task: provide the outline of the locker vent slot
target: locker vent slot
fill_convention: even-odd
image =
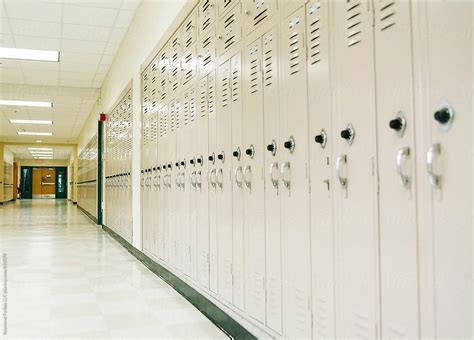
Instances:
[[[189,114],[190,107],[189,98],[189,94],[186,94],[185,99],[183,111],[183,124],[186,125],[188,124]]]
[[[224,43],[224,49],[227,50],[236,43],[236,36],[234,30],[233,24],[235,23],[235,13],[232,13],[229,17],[225,19],[224,24],[224,28],[226,32],[226,36],[227,38]]]
[[[200,108],[200,115],[201,117],[205,117],[206,116],[206,112],[208,108],[207,105],[207,84],[205,80],[201,82],[200,89],[200,104],[199,102]]]
[[[384,5],[380,8],[380,30],[383,31],[395,25],[396,23],[395,18],[396,20],[396,10],[395,1],[391,0],[393,1],[383,1]]]
[[[214,81],[215,83],[214,75],[210,75],[208,79],[208,100],[209,114],[211,114],[215,113],[215,86]]]
[[[213,58],[212,57],[212,52],[210,46],[212,42],[212,38],[213,37],[209,36],[203,41],[202,50],[203,50],[202,63],[202,67],[205,67],[211,63]]]
[[[196,117],[196,100],[194,90],[192,90],[191,93],[190,97],[189,110],[189,118],[190,122],[194,122]]]
[[[172,82],[171,80],[172,85],[172,89],[173,91],[177,91],[179,86],[179,82],[178,78],[179,74],[179,66],[175,66],[172,70],[171,76]]]
[[[362,41],[362,8],[360,0],[347,0],[347,15],[346,19],[347,27],[346,32],[347,30],[347,43],[349,47],[356,45]]]
[[[290,75],[297,74],[300,70],[301,55],[300,46],[301,41],[300,40],[300,35],[298,31],[295,31],[289,35],[289,53]],[[300,24],[300,18],[297,16],[292,19],[289,23],[289,28],[292,29],[296,27],[296,26]]]
[[[239,68],[240,64],[238,63],[236,63],[235,67],[232,71],[232,101],[235,102],[239,100],[240,96],[240,75]]]
[[[309,10],[310,21],[309,26],[309,40],[308,44],[309,48],[309,61],[311,65],[317,64],[320,60],[320,51],[321,53],[320,46],[321,41],[320,38],[320,19],[319,15],[320,1],[312,5]]]
[[[176,125],[176,119],[175,114],[176,114],[175,110],[175,106],[173,102],[172,102],[170,106],[170,130],[171,132],[175,131]]]
[[[224,10],[230,7],[231,5],[234,1],[232,0],[223,0],[223,6]]]
[[[273,42],[273,37],[274,36],[270,35],[264,39],[265,50],[264,55],[264,83],[265,87],[271,86],[273,84],[274,72],[275,70],[274,65],[274,61],[273,52],[274,52],[272,44]]]
[[[154,97],[156,93],[156,88],[153,88],[151,92],[151,95]]]
[[[189,48],[194,42],[194,26],[193,19],[190,19],[185,25],[185,49]]]
[[[260,76],[259,67],[258,52],[258,48],[256,47],[252,47],[250,52],[252,60],[250,62],[250,90],[251,94],[258,93],[259,91]]]
[[[222,80],[221,86],[222,94],[222,105],[223,107],[227,107],[229,103],[228,104],[229,100],[229,79],[226,75]]]
[[[268,17],[268,10],[266,7],[265,9],[258,13],[254,18],[254,27],[256,27],[263,21]]]

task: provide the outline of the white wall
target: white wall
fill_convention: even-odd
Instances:
[[[132,79],[133,85],[133,149],[132,170],[133,204],[132,210],[133,214],[133,245],[141,250],[140,191],[139,175],[140,169],[141,131],[141,91],[140,87],[141,79],[141,67],[165,32],[178,15],[186,2],[194,2],[194,0],[162,0],[148,1],[144,0],[138,8],[127,33],[104,81],[100,93],[100,98],[94,107],[78,139],[78,153],[84,148],[91,137],[96,133],[98,116],[100,112],[108,113],[113,107],[114,103],[118,100],[121,93]]]
[[[12,164],[13,164],[14,160],[14,155],[9,149],[7,145],[4,149],[4,161],[9,163]]]

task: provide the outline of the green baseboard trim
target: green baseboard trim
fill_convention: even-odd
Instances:
[[[110,235],[123,246],[135,257],[154,273],[161,278],[172,287],[192,304],[212,322],[226,334],[235,339],[239,339],[252,340],[257,338],[235,320],[205,297],[174,274],[134,247],[122,237],[105,225],[102,225],[102,229]]]
[[[96,224],[99,224],[96,222],[98,222],[96,217],[95,217],[79,205],[77,205],[77,208],[83,213]]]

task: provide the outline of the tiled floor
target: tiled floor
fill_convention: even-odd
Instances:
[[[115,337],[192,338],[227,338],[222,332],[179,294],[144,266],[108,235],[99,229],[74,206],[66,201],[44,200],[20,201],[0,206],[0,256],[7,253],[7,311],[6,315],[7,337],[50,337],[111,338]],[[4,338],[4,272],[2,264],[0,274],[0,297],[2,301],[0,319],[0,338]]]

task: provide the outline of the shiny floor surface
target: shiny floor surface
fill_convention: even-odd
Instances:
[[[142,338],[226,338],[225,334],[179,294],[127,252],[123,247],[95,225],[73,205],[64,200],[28,200],[0,206],[0,279],[1,320],[0,327],[0,338],[28,337],[59,338],[71,337],[86,338],[110,338],[119,337]],[[4,284],[6,280],[7,284],[6,295]]]

